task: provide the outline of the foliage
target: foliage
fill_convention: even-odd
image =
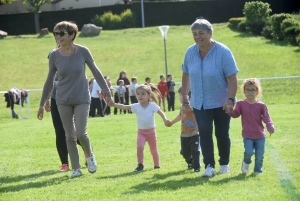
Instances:
[[[18,0],[0,0],[1,3],[12,3],[13,2]]]
[[[271,16],[272,35],[275,39],[280,40],[284,40],[284,36],[283,31],[281,28],[281,23],[286,19],[291,19],[293,18],[292,15],[283,13],[279,14],[275,14]]]
[[[299,45],[298,41],[297,40],[298,35],[299,37],[300,31],[300,26],[298,25],[293,25],[295,26],[291,26],[284,29],[284,35],[286,40],[293,45]]]
[[[114,15],[111,11],[107,12],[106,12],[102,15],[101,16],[97,15],[91,20],[93,24],[103,27],[104,29],[111,30],[125,28],[131,28],[135,27],[135,16],[131,11],[130,9],[127,9],[119,15],[115,14]]]
[[[130,9],[125,9],[127,10],[123,11],[120,15],[122,23],[122,28],[134,28],[136,26],[135,15]]]
[[[261,2],[260,1],[257,1],[253,2],[246,2],[244,6],[243,12],[244,16],[245,14],[246,20],[247,29],[254,34],[260,35],[262,30],[265,25],[267,20],[268,20],[269,15],[272,10],[270,8],[270,4]]]
[[[270,25],[266,25],[265,27],[264,25],[263,31],[262,29],[261,35],[268,39],[272,39],[273,38],[272,35],[272,27]]]
[[[238,26],[238,30],[243,31],[241,32],[246,32],[247,28],[246,30],[246,20],[242,20],[244,21],[239,22]]]
[[[38,13],[41,6],[47,3],[51,3],[51,0],[24,0],[24,2],[23,3],[29,6],[28,9],[31,12]]]
[[[246,18],[244,17],[238,17],[236,18],[231,18],[230,17],[228,26],[233,29],[237,29],[238,28],[238,24],[242,21],[245,21]]]

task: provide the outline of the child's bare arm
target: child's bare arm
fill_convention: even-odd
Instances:
[[[159,114],[165,123],[166,123],[167,119],[165,114],[159,109],[157,113]]]
[[[169,126],[171,126],[181,120],[181,115],[179,114],[178,116],[174,118],[171,122],[171,125]]]
[[[131,109],[130,105],[125,105],[117,103],[113,103],[112,106],[119,109],[126,110],[130,110]]]

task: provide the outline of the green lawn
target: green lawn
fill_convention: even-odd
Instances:
[[[79,178],[69,179],[71,172],[58,174],[59,160],[55,147],[55,136],[50,114],[46,114],[43,121],[37,121],[36,112],[41,93],[30,93],[31,115],[27,120],[10,119],[9,109],[5,108],[4,97],[0,104],[1,165],[0,170],[0,200],[196,200],[300,200],[299,136],[300,108],[300,79],[293,79],[262,80],[263,100],[268,106],[270,115],[275,125],[276,131],[272,137],[268,136],[264,164],[264,173],[257,177],[250,174],[246,175],[241,174],[240,167],[243,154],[240,119],[232,119],[231,126],[232,152],[231,150],[230,174],[218,175],[210,179],[199,177],[204,172],[196,173],[186,170],[186,164],[179,154],[180,144],[179,134],[180,128],[179,123],[167,129],[157,115],[158,144],[161,163],[161,169],[153,171],[153,164],[148,146],[145,147],[145,171],[138,174],[132,172],[136,166],[136,120],[134,115],[119,115],[89,119],[89,132],[99,167],[95,174],[89,174],[86,168],[83,169],[83,176]],[[129,78],[137,76],[140,83],[144,83],[144,77],[151,76],[153,84],[157,82],[159,75],[165,73],[163,42],[157,26],[141,29],[132,29],[113,31],[102,31],[100,37],[84,38],[77,38],[75,42],[89,47],[97,64],[105,76],[109,75],[116,81],[120,70],[126,70]],[[272,41],[249,34],[236,32],[229,29],[226,24],[214,24],[214,39],[227,45],[233,52],[239,69],[238,78],[259,77],[300,76],[300,49],[282,42]],[[55,46],[52,35],[40,38],[26,35],[21,38],[9,37],[0,41],[0,92],[15,86],[19,88],[36,89],[42,88],[47,72],[47,55]],[[173,74],[175,82],[181,82],[181,66],[186,49],[194,42],[188,26],[171,26],[168,33],[167,46],[169,72]],[[166,112],[168,119],[174,118],[178,113],[179,102],[176,96],[176,112]],[[81,161],[84,165],[83,153],[80,149]],[[244,98],[238,90],[238,99]],[[26,103],[23,112],[27,112]],[[87,70],[88,76],[92,74]]]
[[[145,147],[145,171],[141,173],[134,173],[133,171],[137,164],[136,159],[136,140],[135,115],[115,115],[102,118],[89,119],[88,131],[93,145],[99,168],[95,174],[90,174],[85,167],[81,178],[69,179],[71,172],[65,173],[56,173],[60,163],[55,147],[55,137],[50,115],[48,113],[43,121],[39,121],[34,118],[27,120],[17,120],[3,119],[0,125],[1,147],[0,188],[1,195],[0,200],[221,200],[300,200],[299,140],[299,133],[300,109],[299,105],[281,104],[269,105],[269,112],[274,122],[276,130],[272,137],[268,136],[264,164],[264,173],[259,176],[241,174],[240,166],[243,155],[243,144],[241,134],[240,119],[233,119],[231,125],[232,148],[231,152],[230,173],[225,175],[218,175],[212,178],[202,178],[203,168],[200,173],[187,170],[185,162],[179,154],[180,144],[179,133],[181,124],[176,124],[170,128],[164,127],[163,122],[157,116],[157,123],[158,145],[161,163],[161,169],[153,170],[153,164],[148,146]],[[166,112],[168,118],[173,119],[177,114],[178,110],[174,112]],[[83,153],[80,149],[81,161],[84,165]],[[253,163],[250,170],[253,171]],[[215,169],[219,170],[218,164]]]

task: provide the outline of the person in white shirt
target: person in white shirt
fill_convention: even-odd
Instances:
[[[137,84],[137,79],[136,77],[132,77],[131,80],[132,82],[129,87],[129,94],[131,102],[131,104],[138,103],[136,96],[136,89],[138,85]]]
[[[156,128],[154,113],[158,113],[166,124],[167,120],[168,121],[165,115],[157,104],[157,98],[154,96],[161,96],[159,90],[153,85],[139,85],[136,90],[136,96],[139,102],[134,104],[129,105],[125,105],[116,103],[111,103],[111,105],[115,107],[120,109],[127,110],[131,109],[132,113],[136,113],[137,121],[138,132],[137,141],[137,152],[138,166],[134,171],[138,172],[144,170],[144,166],[143,162],[144,158],[144,154],[143,154],[145,142],[147,141],[150,147],[150,150],[153,158],[154,164],[154,169],[159,169],[160,167],[158,150],[157,149],[157,140],[155,126]],[[149,102],[154,101],[155,103]]]
[[[126,90],[126,88],[124,86],[124,82],[123,80],[119,80],[119,85],[116,87],[115,100],[116,103],[126,104],[125,94]],[[122,111],[123,111],[125,115],[126,114],[126,110],[124,110],[124,112],[121,108],[120,110],[120,114],[122,114]],[[117,108],[114,108],[114,113],[116,116],[117,112]]]
[[[94,80],[93,83],[91,94],[90,114],[91,117],[104,117],[103,111],[102,100],[101,89],[96,80]],[[97,116],[96,113],[96,108],[97,110]]]

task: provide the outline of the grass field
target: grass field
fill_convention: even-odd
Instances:
[[[200,177],[204,170],[197,174],[187,170],[183,158],[179,155],[180,141],[179,137],[180,125],[178,124],[166,129],[157,115],[158,145],[162,169],[154,170],[148,146],[145,147],[145,171],[138,174],[132,172],[136,166],[136,121],[134,115],[118,115],[89,119],[88,131],[93,145],[99,168],[95,174],[89,174],[86,168],[83,169],[83,176],[79,178],[69,179],[71,172],[58,174],[59,160],[55,147],[55,136],[50,114],[46,114],[43,121],[38,121],[35,116],[41,93],[31,93],[31,117],[26,120],[11,119],[4,101],[0,101],[0,135],[1,139],[0,186],[0,200],[281,200],[300,200],[299,136],[300,108],[300,79],[262,80],[263,92],[263,100],[268,106],[270,115],[275,125],[276,131],[272,137],[268,136],[264,164],[264,173],[259,176],[241,174],[240,167],[243,154],[240,119],[232,119],[230,131],[232,142],[230,173],[225,175],[218,175],[210,179]],[[102,31],[100,37],[84,38],[77,38],[76,42],[90,48],[96,62],[104,75],[110,75],[113,80],[117,80],[118,74],[121,70],[126,70],[129,78],[136,75],[142,84],[146,76],[152,77],[153,84],[157,82],[159,75],[165,73],[164,62],[163,41],[157,26],[148,28],[111,31]],[[249,34],[234,32],[227,28],[226,24],[214,24],[214,39],[225,44],[232,50],[239,68],[238,78],[257,77],[300,76],[300,50],[283,42],[272,41]],[[47,56],[50,50],[56,46],[51,35],[40,38],[35,35],[21,38],[9,37],[0,41],[0,92],[15,86],[19,88],[34,89],[42,88],[47,72]],[[167,45],[169,73],[172,73],[176,82],[181,82],[181,66],[186,48],[193,43],[192,37],[188,26],[171,26],[168,34]],[[167,118],[172,119],[177,115],[178,109],[174,112],[166,112]],[[80,149],[81,161],[84,165],[83,153]],[[239,91],[238,98],[243,98]],[[180,101],[176,100],[177,109]],[[88,76],[91,77],[91,73],[87,70]],[[215,150],[217,160],[217,150]]]

